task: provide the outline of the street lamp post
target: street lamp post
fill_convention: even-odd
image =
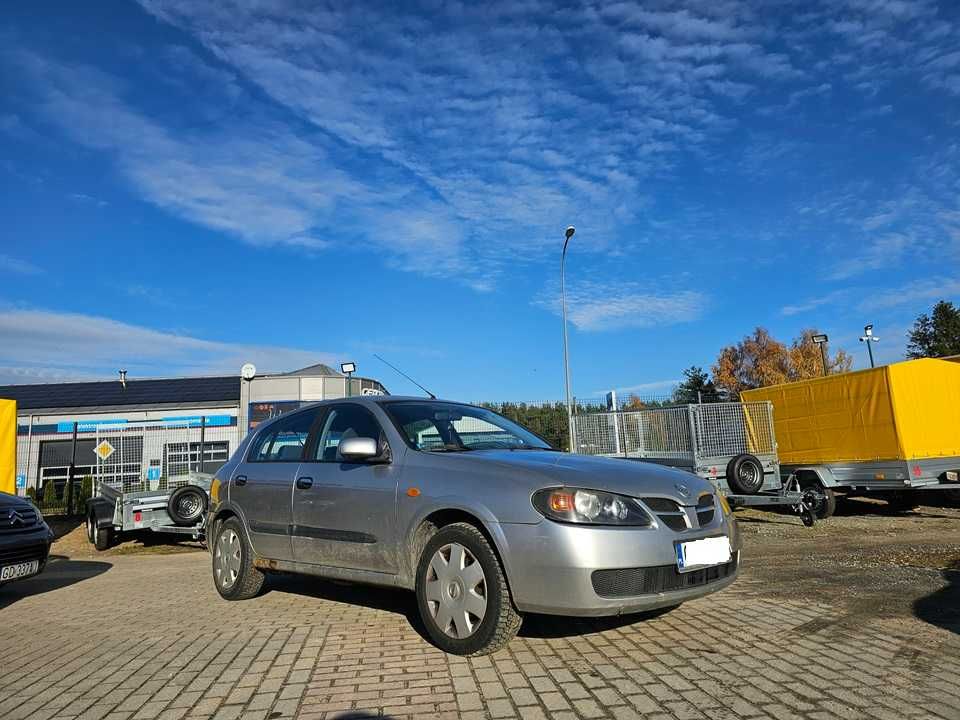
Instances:
[[[865,342],[867,345],[870,364],[871,369],[875,367],[874,358],[872,350],[872,343],[878,342],[879,338],[873,335],[873,324],[869,324],[864,327],[864,335],[859,338],[860,342]]]
[[[575,232],[574,226],[569,226],[565,232],[565,240],[562,251],[560,272],[562,316],[563,326],[563,349],[565,382],[566,402],[568,418],[568,448],[571,454],[574,450],[573,412],[572,405],[569,361],[567,320],[565,290],[565,257],[569,241],[573,236]]]
[[[829,337],[825,334],[812,335],[812,341],[819,346],[822,363],[822,373],[824,377],[828,374],[827,365],[827,359],[825,347]]]

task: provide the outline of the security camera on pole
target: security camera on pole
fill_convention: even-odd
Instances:
[[[869,324],[864,326],[864,335],[859,338],[859,342],[865,342],[867,345],[870,364],[871,369],[875,367],[874,358],[872,350],[872,343],[878,342],[879,338],[873,335],[873,324]]]

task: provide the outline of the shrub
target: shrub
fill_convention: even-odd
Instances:
[[[73,514],[78,515],[84,514],[86,510],[86,501],[93,495],[93,478],[89,475],[84,475],[80,483],[79,488],[75,486],[73,500]]]
[[[44,485],[42,501],[44,508],[50,508],[57,505],[59,501],[56,489],[55,482],[52,480],[47,480]]]
[[[36,488],[31,486],[26,489],[26,495],[32,503],[36,504]]]

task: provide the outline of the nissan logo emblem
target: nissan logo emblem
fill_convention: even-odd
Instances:
[[[689,497],[690,493],[689,489],[684,485],[680,483],[676,483],[675,487],[679,494],[684,497]]]

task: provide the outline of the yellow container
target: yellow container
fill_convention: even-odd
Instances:
[[[15,494],[16,455],[16,441],[17,423],[16,402],[12,400],[0,400],[0,492]]]
[[[858,461],[902,460],[960,456],[960,364],[936,359],[919,359],[876,368],[741,392],[743,402],[770,401],[774,408],[774,422],[781,464],[790,465]]]

